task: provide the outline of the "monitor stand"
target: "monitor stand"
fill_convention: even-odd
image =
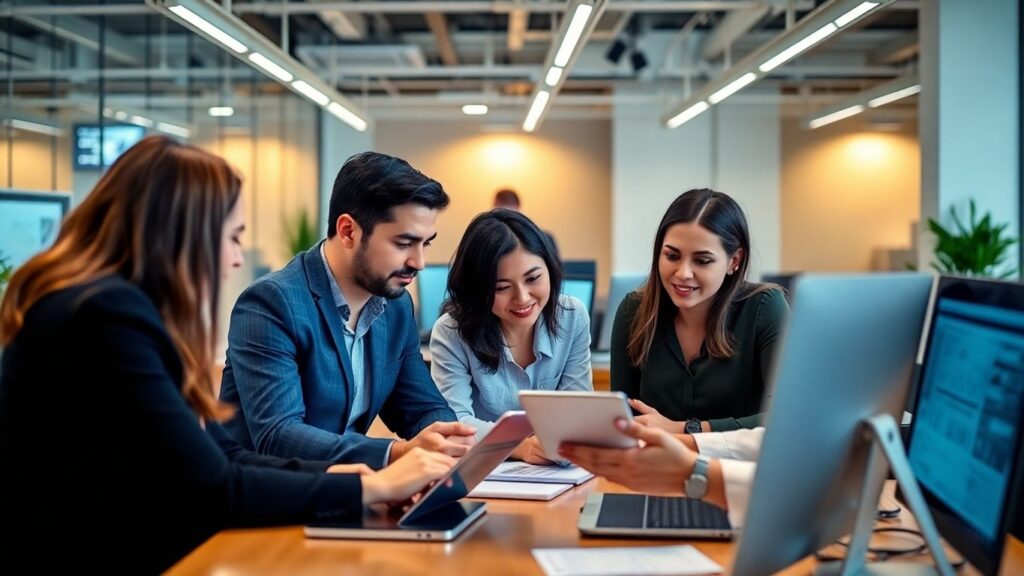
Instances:
[[[856,520],[845,559],[841,562],[832,562],[820,565],[814,574],[822,576],[897,575],[905,576],[930,575],[953,576],[954,572],[943,549],[938,532],[911,468],[902,444],[899,428],[893,417],[887,413],[862,420],[861,425],[865,437],[871,444]],[[876,480],[880,475],[880,467],[885,466],[883,458],[887,461],[917,522],[918,526],[934,560],[934,565],[900,561],[867,563],[866,555],[876,519],[875,515],[883,484]]]

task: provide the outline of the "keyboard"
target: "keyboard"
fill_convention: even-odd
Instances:
[[[726,514],[722,509],[699,500],[676,497],[662,497],[648,496],[647,501],[646,528],[689,528],[712,529],[729,529],[730,525]]]

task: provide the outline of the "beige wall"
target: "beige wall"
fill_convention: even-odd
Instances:
[[[55,172],[50,136],[19,130],[15,130],[13,140],[13,162],[8,162],[10,149],[6,136],[0,138],[0,187],[27,190],[50,191],[56,190],[66,192],[71,190],[72,173],[71,166],[71,141],[67,135],[56,138],[56,159]],[[9,173],[9,165],[14,167]],[[57,178],[54,182],[54,172]]]
[[[918,219],[920,199],[920,155],[916,125],[907,122],[899,133],[864,130],[861,117],[857,117],[814,130],[805,130],[795,118],[782,121],[782,271],[866,271],[872,269],[873,253],[880,249],[902,249],[911,247],[912,225]]]
[[[611,272],[610,245],[610,171],[611,145],[610,122],[603,120],[571,121],[548,120],[536,134],[482,132],[480,123],[472,121],[439,122],[381,121],[377,124],[375,150],[405,158],[416,168],[441,182],[453,200],[439,220],[439,235],[427,259],[433,263],[445,263],[450,260],[466,227],[474,215],[491,208],[495,190],[509,186],[518,192],[523,203],[523,211],[541,227],[555,235],[563,260],[597,259],[599,276],[598,294],[607,292],[607,275]]]

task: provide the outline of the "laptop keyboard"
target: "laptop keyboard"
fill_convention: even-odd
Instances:
[[[662,497],[648,496],[647,501],[647,509],[646,528],[690,528],[713,529],[730,529],[730,524],[724,511],[717,507],[699,500],[676,497]]]

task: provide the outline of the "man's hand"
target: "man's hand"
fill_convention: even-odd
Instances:
[[[326,472],[334,474],[358,474],[361,476],[366,476],[375,474],[375,471],[365,464],[336,464],[327,468]]]
[[[458,422],[435,422],[424,429],[411,440],[394,442],[391,447],[389,463],[394,463],[413,448],[418,447],[429,452],[435,452],[458,458],[464,456],[475,442],[475,428]]]

